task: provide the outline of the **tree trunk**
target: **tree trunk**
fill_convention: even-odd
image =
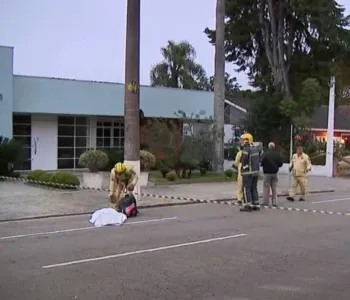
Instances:
[[[270,0],[261,0],[259,8],[259,20],[262,27],[262,34],[267,58],[272,71],[274,81],[274,85],[276,89],[283,92],[285,96],[291,96],[289,80],[289,71],[291,56],[292,58],[293,44],[295,33],[294,24],[290,22],[288,23],[285,15],[283,2],[276,4],[276,1]],[[287,32],[286,27],[289,26]]]
[[[124,158],[126,163],[132,166],[135,172],[140,176],[140,126],[139,113],[140,109],[139,100],[139,74],[140,52],[140,0],[127,0],[127,16],[126,39],[125,79],[124,111],[124,120],[125,124],[124,135]],[[139,195],[140,193],[140,188],[138,185],[135,192]]]
[[[214,118],[216,123],[218,134],[218,140],[215,144],[215,153],[216,155],[214,163],[215,163],[215,170],[218,172],[223,172],[224,156],[224,111],[225,89],[225,51],[224,47],[225,29],[225,0],[217,0],[216,9],[216,30],[215,53],[215,65],[214,88]]]

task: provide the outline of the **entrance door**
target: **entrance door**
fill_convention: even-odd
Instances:
[[[42,116],[38,115],[32,117],[32,144],[31,142],[32,150],[32,160],[31,169],[34,170],[38,169],[45,170],[57,170],[57,117],[53,116]]]

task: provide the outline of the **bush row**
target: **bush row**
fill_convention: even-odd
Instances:
[[[172,182],[177,180],[178,178],[178,176],[174,170],[172,170],[167,173],[166,173],[165,177],[167,180]],[[225,174],[226,178],[231,180],[234,179],[236,173],[235,173],[233,169],[228,169],[224,171],[224,176]]]
[[[120,151],[111,149],[107,149],[102,151],[100,150],[90,150],[85,152],[80,156],[78,164],[83,167],[89,168],[90,172],[105,171],[109,171],[118,163],[124,161],[124,154],[121,149]],[[142,149],[140,152],[140,158],[141,170],[149,170],[155,167],[156,163],[156,157],[151,153]]]
[[[65,189],[75,189],[80,186],[80,182],[77,176],[71,172],[65,171],[52,172],[48,172],[41,170],[34,170],[30,172],[29,172],[27,176],[27,179],[31,181],[36,181],[38,182],[34,182],[37,184]],[[55,184],[69,185],[72,186],[70,187],[59,186]]]

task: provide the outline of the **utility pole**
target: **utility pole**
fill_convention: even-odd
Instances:
[[[124,105],[124,158],[125,162],[132,167],[139,177],[140,175],[140,126],[139,113],[140,109],[139,92],[139,82],[140,48],[140,0],[127,0],[126,44],[125,55],[125,82]],[[136,198],[140,201],[140,187],[138,183],[135,188]]]
[[[330,79],[329,101],[328,112],[328,122],[327,135],[326,156],[326,169],[327,171],[326,176],[329,177],[333,177],[334,161],[334,125],[335,103],[335,86],[336,82],[335,80],[335,76],[332,76]]]
[[[215,143],[215,170],[218,172],[223,172],[224,156],[224,111],[225,89],[225,51],[224,47],[225,29],[225,0],[217,0],[216,9],[216,30],[215,53],[215,63],[214,86],[214,117],[216,124],[217,129],[219,134],[218,139]]]

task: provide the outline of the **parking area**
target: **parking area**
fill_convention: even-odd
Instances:
[[[349,239],[350,217],[278,210],[263,210],[259,212],[243,213],[233,206],[208,204],[142,210],[140,216],[129,220],[122,226],[113,226],[94,228],[88,225],[88,216],[66,217],[0,223],[0,299],[61,299],[156,299],[281,300],[326,300],[330,299],[347,300],[350,290],[348,279],[350,275]],[[325,198],[310,196],[310,202],[302,205],[345,205],[348,201],[319,202],[347,197],[328,194]],[[289,205],[301,206],[298,201]],[[287,205],[281,198],[281,204]]]

